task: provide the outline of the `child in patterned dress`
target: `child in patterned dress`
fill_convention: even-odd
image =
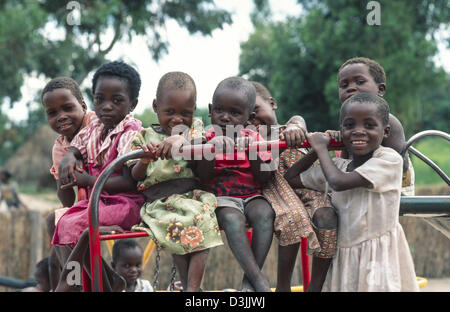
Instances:
[[[179,151],[181,147],[196,142],[202,144],[204,131],[202,120],[193,117],[196,107],[196,89],[194,81],[188,74],[180,72],[169,72],[160,79],[157,90],[156,98],[153,102],[153,108],[158,117],[159,125],[153,125],[139,132],[131,144],[131,149],[143,148],[151,155],[142,158],[136,162],[131,161],[127,163],[132,167],[132,176],[138,183],[138,190],[145,195],[146,201],[141,210],[142,223],[132,229],[147,231],[158,247],[171,253],[180,276],[183,290],[189,292],[198,292],[200,288],[207,262],[209,249],[223,244],[220,234],[215,213],[217,202],[214,195],[199,189],[197,180],[192,169],[196,162],[181,159],[175,152]]]
[[[308,238],[308,251],[313,254],[312,278],[307,291],[320,291],[333,255],[336,244],[336,234],[337,216],[331,207],[328,197],[325,193],[299,188],[292,189],[283,176],[287,169],[298,160],[307,155],[309,149],[301,148],[294,148],[305,141],[306,124],[301,116],[294,116],[288,121],[286,126],[280,126],[277,121],[276,114],[277,104],[265,86],[257,82],[252,82],[256,90],[256,99],[254,125],[258,127],[265,126],[265,129],[260,129],[260,133],[266,133],[266,138],[285,140],[289,148],[281,153],[278,163],[278,170],[274,173],[274,177],[263,189],[264,196],[270,201],[275,213],[274,231],[279,241],[278,254],[277,291],[287,292],[291,290],[291,279],[302,236]]]

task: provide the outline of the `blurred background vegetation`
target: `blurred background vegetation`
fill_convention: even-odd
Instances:
[[[279,105],[277,112],[281,124],[294,114],[303,115],[311,131],[337,128],[339,105],[337,94],[337,70],[344,61],[351,57],[362,56],[374,59],[384,67],[387,75],[387,89],[385,97],[390,104],[392,112],[403,123],[407,138],[419,131],[432,128],[450,133],[450,74],[434,62],[433,57],[438,53],[438,44],[444,42],[448,50],[450,43],[450,13],[448,0],[380,0],[382,14],[380,26],[369,26],[366,21],[368,1],[352,0],[297,0],[302,9],[300,15],[281,21],[275,20],[268,0],[253,0],[254,10],[250,16],[255,30],[241,46],[240,62],[238,75],[261,82],[267,86]],[[233,22],[231,13],[216,7],[213,0],[160,1],[82,0],[78,1],[83,7],[83,24],[68,25],[65,0],[18,1],[4,0],[0,3],[0,73],[2,80],[0,87],[0,108],[13,107],[20,99],[25,75],[42,75],[47,78],[59,76],[71,76],[80,84],[103,62],[108,61],[107,55],[118,41],[130,40],[134,36],[145,36],[155,62],[167,52],[168,44],[160,34],[167,20],[175,20],[191,33],[211,34],[213,30]],[[10,119],[0,111],[0,167],[5,166],[46,121],[42,106],[29,110],[28,119],[18,122]],[[439,139],[425,139],[414,147],[429,157],[448,173],[450,168],[449,147]],[[418,185],[440,184],[440,177],[412,156]],[[147,126],[158,121],[153,112],[149,109],[136,116]],[[45,33],[50,24],[52,29],[62,31],[62,37],[51,41]],[[207,125],[209,121],[207,109],[201,108],[196,113]],[[102,42],[101,38],[108,31],[114,33],[110,42]],[[88,101],[92,98],[90,90],[84,90]],[[437,38],[437,33],[444,34],[444,38]],[[40,102],[38,93],[34,102]]]

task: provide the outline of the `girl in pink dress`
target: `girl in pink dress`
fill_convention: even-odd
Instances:
[[[141,122],[133,117],[131,113],[136,106],[140,85],[139,74],[130,66],[122,62],[112,62],[99,67],[93,78],[94,108],[96,115],[92,119],[89,125],[80,131],[71,142],[71,146],[62,160],[59,167],[59,177],[61,188],[70,188],[76,186],[88,188],[88,196],[98,176],[112,161],[128,152],[130,143],[141,128]],[[144,196],[136,191],[136,184],[132,178],[127,167],[123,166],[115,171],[105,184],[100,197],[99,208],[99,220],[100,226],[118,226],[124,230],[129,230],[134,225],[140,222],[140,209],[144,201]],[[81,200],[74,205],[58,219],[53,237],[52,244],[74,246],[82,233],[88,226],[89,222],[88,200]],[[79,168],[78,161],[82,161],[84,168]]]

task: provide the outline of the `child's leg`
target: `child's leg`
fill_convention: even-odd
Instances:
[[[300,244],[300,243],[284,246],[278,245],[278,255],[277,278],[277,283],[276,292],[291,292],[291,284],[292,276]]]
[[[275,213],[268,201],[262,198],[255,198],[248,203],[245,208],[245,215],[250,226],[253,230],[251,248],[259,268],[262,269],[268,253],[270,249],[273,238],[274,229],[273,228]],[[244,277],[244,283],[246,278]]]
[[[57,287],[58,282],[60,278],[61,270],[61,264],[58,258],[57,252],[55,247],[59,247],[54,245],[51,249],[49,259],[49,266],[48,271],[49,269],[49,275],[50,289],[53,290]]]
[[[229,207],[220,207],[215,210],[219,226],[225,231],[228,243],[233,254],[248,278],[256,291],[270,291],[269,283],[260,270],[247,238],[246,231],[246,220],[244,215],[237,209]]]
[[[188,285],[188,280],[189,262],[190,254],[184,255],[179,255],[173,254],[173,260],[178,271],[184,292],[187,289]]]
[[[89,233],[87,228],[81,235],[75,247],[74,247],[63,268],[58,285],[55,290],[55,292],[65,292],[77,290],[79,285],[69,285],[68,280],[69,274],[73,273],[73,267],[67,265],[74,261],[79,264],[80,269],[84,267],[89,274],[90,272],[89,238]],[[125,287],[125,283],[123,279],[107,265],[105,261],[102,259],[103,286],[105,291],[119,291]],[[119,226],[112,226],[108,227],[99,227],[100,234],[109,234],[113,231],[118,232],[124,232]],[[81,276],[81,272],[79,272]]]
[[[186,292],[196,292],[200,291],[201,284],[204,274],[206,266],[209,253],[209,249],[191,253],[190,256],[189,263],[188,278]]]
[[[307,292],[320,292],[324,282],[333,257],[336,246],[336,233],[338,218],[336,213],[332,207],[323,207],[316,210],[313,217],[313,223],[321,246],[323,250],[317,254],[313,255],[311,278],[311,280]]]

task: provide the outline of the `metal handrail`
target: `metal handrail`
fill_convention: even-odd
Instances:
[[[102,284],[101,260],[100,241],[101,237],[99,231],[99,216],[98,209],[101,192],[105,183],[117,167],[129,160],[141,158],[147,154],[140,149],[128,153],[117,158],[108,165],[99,175],[93,187],[89,200],[89,230],[90,254],[92,278],[92,291],[103,291]],[[401,198],[400,214],[407,213],[422,213],[422,208],[436,205],[436,209],[426,210],[435,213],[444,212],[448,213],[450,201],[450,196],[416,196],[406,197]],[[256,149],[269,149],[275,147],[282,149],[286,148],[286,142],[278,141],[271,141],[264,144],[259,144],[255,145]],[[408,142],[405,151],[415,141],[427,135],[439,135],[444,134],[446,139],[449,140],[449,135],[439,131],[432,131],[432,133],[413,136]],[[203,148],[211,153],[215,150],[211,148],[211,144],[204,144],[203,147],[199,146],[190,146],[191,152],[193,153]],[[306,141],[304,147],[310,146]],[[333,144],[340,145],[340,143],[331,143]]]
[[[436,130],[425,130],[414,135],[407,141],[402,152],[403,157],[407,151],[409,151],[423,161],[428,165],[450,186],[450,179],[442,169],[435,163],[411,145],[415,143],[421,139],[428,136],[437,136],[445,139],[450,142],[450,134],[442,131]]]

